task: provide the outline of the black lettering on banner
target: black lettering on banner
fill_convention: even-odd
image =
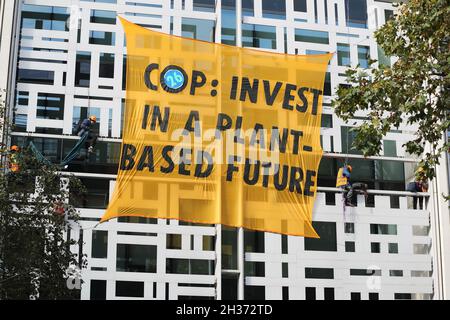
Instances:
[[[144,110],[144,114],[142,120],[142,129],[146,129],[148,121],[148,117],[150,109],[150,106],[149,105],[145,105]]]
[[[190,132],[194,132],[196,137],[200,137],[201,135],[201,129],[199,120],[199,112],[195,110],[192,110],[189,115],[185,125],[184,129]]]
[[[130,170],[134,167],[135,163],[134,156],[135,158],[136,152],[136,148],[134,145],[130,144],[123,144],[122,151],[122,155],[120,163],[120,169],[125,171]]]
[[[277,96],[282,85],[282,83],[280,82],[276,82],[275,86],[272,92],[270,92],[270,81],[268,80],[263,80],[264,91],[265,95],[266,103],[267,105],[272,106]]]
[[[286,147],[288,139],[289,132],[287,128],[283,128],[283,134],[281,138],[279,132],[279,127],[272,127],[271,139],[270,146],[270,151],[274,151],[278,149],[280,153],[285,153],[286,151]]]
[[[195,95],[196,88],[199,88],[203,86],[206,82],[206,77],[203,72],[195,70],[193,70],[192,75],[191,85],[190,90],[190,95]],[[198,81],[198,78],[200,78],[200,81]]]
[[[217,119],[216,130],[215,135],[216,139],[220,139],[221,137],[219,131],[224,131],[230,129],[232,125],[232,121],[231,117],[226,114],[222,113],[219,113]]]
[[[174,147],[175,146],[169,145],[165,146],[164,146],[162,150],[162,155],[163,159],[167,162],[167,166],[165,167],[161,166],[160,170],[164,173],[171,173],[174,169],[174,163],[172,159],[169,154],[169,152],[173,151]]]
[[[142,171],[147,166],[150,172],[154,172],[153,150],[153,146],[145,146],[142,154],[140,158],[138,163],[137,168],[138,171]]]
[[[290,132],[293,137],[293,154],[298,154],[299,146],[299,138],[303,136],[303,132],[298,130],[291,129],[291,131]]]
[[[159,106],[155,105],[153,108],[152,113],[152,117],[151,121],[150,130],[155,131],[157,122],[157,120],[159,125],[161,133],[162,132],[167,132],[168,124],[170,113],[170,108],[165,106],[164,111],[164,118],[162,118],[161,112]]]
[[[211,154],[205,151],[203,151],[199,150],[198,152],[197,150],[197,159],[202,159],[202,161],[197,161],[198,163],[195,170],[194,176],[200,178],[204,178],[208,177],[211,173],[213,169],[213,159]],[[207,166],[205,170],[203,172],[202,170],[203,164],[203,160],[206,159]]]
[[[284,97],[283,102],[282,108],[289,110],[293,110],[293,106],[289,104],[293,99],[294,101],[294,96],[290,93],[297,88],[296,87],[296,86],[292,84],[287,83],[286,85]]]
[[[189,156],[190,157],[192,153],[191,149],[185,148],[181,148],[180,151],[180,160],[178,173],[181,175],[185,175],[188,176],[190,175],[190,171],[186,169],[186,166],[191,164],[191,159],[187,157]]]
[[[242,136],[242,116],[237,116],[236,121],[235,130],[234,141],[235,143],[244,144],[245,142],[244,138]]]
[[[311,177],[316,177],[316,173],[315,171],[307,170],[306,173],[306,178],[304,188],[304,195],[306,196],[310,196],[310,197],[314,196],[314,192],[311,191],[311,186],[312,188],[315,184]]]
[[[313,115],[317,115],[318,103],[319,97],[322,93],[322,91],[317,89],[311,89],[311,91],[313,94],[313,98],[312,113]]]
[[[229,156],[228,160],[227,171],[227,175],[226,180],[228,181],[232,181],[232,178],[233,172],[237,172],[239,169],[234,163],[235,161],[240,162],[241,158],[242,157],[236,156]]]
[[[269,172],[272,165],[272,163],[268,162],[264,163],[262,163],[263,171],[263,177],[262,186],[267,188],[268,187],[269,177]]]
[[[260,166],[260,162],[258,159],[255,164],[250,163],[250,159],[246,158],[245,162],[244,171],[244,177],[243,177],[246,184],[250,185],[254,185],[258,182],[259,176]],[[252,165],[253,167],[253,177],[254,178],[250,179],[250,170]]]
[[[302,191],[300,183],[303,179],[303,172],[301,168],[299,167],[291,167],[290,173],[289,190],[290,192],[294,192],[294,191],[300,194],[302,193]]]
[[[280,191],[284,190],[287,186],[288,178],[289,168],[287,165],[283,165],[281,169],[279,165],[276,165],[276,169],[278,169],[274,175],[273,181],[274,179],[274,185],[277,190]],[[280,181],[280,172],[282,172],[282,174],[281,183]]]
[[[152,83],[150,78],[151,74],[152,71],[158,69],[159,67],[159,65],[155,63],[152,63],[147,66],[144,72],[144,80],[145,84],[149,89],[157,91],[157,86]]]
[[[261,149],[265,149],[264,129],[263,125],[258,123],[256,123],[252,132],[251,138],[250,141],[250,146],[255,146],[253,145],[258,144],[260,148]],[[259,135],[259,139],[255,138]]]
[[[259,82],[258,78],[253,80],[253,85],[250,85],[250,81],[247,77],[243,77],[242,79],[242,83],[240,95],[240,101],[245,101],[246,99],[246,95],[248,95],[250,100],[253,104],[257,102],[258,90]]]
[[[303,104],[301,106],[297,104],[296,106],[296,110],[305,113],[308,107],[308,101],[305,95],[305,91],[307,92],[310,90],[306,87],[303,87],[298,89],[298,95]]]
[[[238,78],[237,76],[233,76],[232,79],[232,86],[230,92],[230,100],[236,100],[237,90],[238,82]]]

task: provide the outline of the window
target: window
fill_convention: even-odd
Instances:
[[[379,293],[369,293],[369,300],[379,300]]]
[[[188,18],[182,18],[182,36],[184,37],[211,42],[215,42],[215,21],[211,20],[198,19]]]
[[[334,288],[324,288],[324,300],[334,300]]]
[[[330,114],[322,114],[321,125],[322,128],[332,128],[333,126],[332,115]]]
[[[254,14],[254,0],[242,0],[242,15],[245,16],[253,16]]]
[[[287,262],[283,262],[282,265],[282,277],[284,278],[288,278],[289,276],[288,268],[289,266]]]
[[[285,1],[284,1],[262,0],[262,14],[264,18],[286,19],[286,5]]]
[[[92,232],[92,244],[91,257],[94,258],[107,258],[108,236],[108,231],[94,230]]]
[[[393,224],[370,224],[370,233],[373,234],[396,235],[397,235],[397,225]]]
[[[166,237],[166,248],[169,249],[182,249],[182,239],[181,234],[167,234]]]
[[[64,95],[45,93],[39,93],[38,96],[36,117],[42,119],[46,119],[63,120],[64,116],[64,103],[65,99]]]
[[[308,279],[334,279],[334,269],[332,268],[305,268],[305,278]]]
[[[289,300],[289,287],[283,286],[282,289],[282,300]]]
[[[157,264],[157,247],[153,245],[120,244],[117,244],[117,256],[116,267],[117,271],[132,272],[140,272],[155,273]]]
[[[126,217],[118,217],[118,222],[121,223],[132,223],[151,224],[157,224],[157,219],[155,218],[150,218],[138,217],[128,216]]]
[[[380,243],[378,242],[372,242],[371,245],[371,252],[374,253],[380,253]]]
[[[17,82],[28,83],[40,84],[47,85],[53,85],[54,83],[54,71],[39,70],[25,69],[20,68],[19,67],[18,72]]]
[[[90,283],[90,300],[106,300],[106,289],[107,281],[105,280],[91,280]]]
[[[282,250],[281,248],[282,254],[287,254],[288,252],[288,236],[286,235],[281,235],[281,242]]]
[[[367,28],[367,5],[366,0],[345,0],[346,21],[348,27],[363,28]]]
[[[276,49],[276,29],[274,26],[270,26],[253,24],[242,24],[242,45],[245,47],[263,48],[272,49]]]
[[[187,274],[208,275],[214,275],[214,260],[191,259],[166,258],[166,274]]]
[[[104,78],[114,78],[114,54],[112,53],[100,53],[99,75],[99,77]]]
[[[237,229],[224,226],[222,229],[222,268],[230,270],[237,270]]]
[[[26,28],[48,30],[64,31],[68,31],[68,27],[67,22],[70,17],[68,12],[68,8],[64,7],[47,6],[37,5],[24,4],[22,7],[22,28]]]
[[[316,300],[316,288],[314,287],[305,287],[305,300]]]
[[[388,246],[388,252],[393,254],[397,254],[398,252],[398,243],[389,243]]]
[[[90,31],[89,36],[89,44],[103,45],[114,46],[115,44],[115,34],[114,32],[96,31]]]
[[[295,41],[314,43],[323,44],[329,44],[329,37],[328,32],[314,30],[300,29],[295,29]]]
[[[216,237],[212,236],[203,235],[202,241],[203,239],[202,247],[203,251],[214,251],[215,249],[215,238]]]
[[[429,245],[425,244],[413,244],[413,253],[416,254],[428,254],[430,248]]]
[[[394,140],[383,140],[383,145],[384,155],[388,157],[395,157],[397,156],[396,147],[396,141]]]
[[[264,232],[254,231],[248,230],[244,230],[244,243],[245,251],[247,252],[251,252],[264,253],[265,248],[264,245]]]
[[[116,23],[116,13],[115,11],[97,10],[91,10],[90,22],[93,23],[111,24],[115,25]]]
[[[394,14],[393,10],[384,10],[385,20],[387,22],[392,19],[394,18]]]
[[[395,293],[394,295],[394,299],[397,300],[410,300],[412,299],[412,295],[409,293]]]
[[[354,223],[345,223],[344,226],[345,233],[349,233],[351,234],[355,233],[355,228]]]
[[[391,64],[390,57],[386,55],[384,51],[381,47],[377,45],[378,62],[380,66],[390,66]]]
[[[245,272],[245,276],[258,277],[264,277],[265,275],[265,264],[264,262],[246,261],[245,262],[244,266]]]
[[[390,276],[393,277],[402,277],[403,275],[403,271],[401,270],[390,270],[389,273]]]
[[[331,90],[331,74],[330,72],[326,72],[325,76],[324,89],[324,95],[326,96],[330,96],[332,91]]]
[[[216,1],[214,0],[193,0],[193,10],[195,11],[214,12],[215,12]]]
[[[90,52],[77,52],[76,59],[75,82],[75,86],[82,87],[89,87],[90,83],[91,63],[91,57]]]
[[[370,53],[370,47],[366,46],[362,46],[358,45],[357,47],[358,51],[358,63],[361,68],[367,68],[369,67]]]
[[[305,12],[307,12],[307,0],[294,0],[294,11]]]
[[[350,47],[348,44],[344,44],[338,43],[337,46],[337,53],[338,65],[341,66],[350,66]]]
[[[370,269],[350,269],[350,275],[353,276],[381,276],[381,270],[379,269],[372,270]]]
[[[245,285],[244,288],[244,300],[264,300],[265,298],[265,286],[253,286]]]
[[[320,251],[337,251],[336,228],[336,223],[332,222],[323,222],[313,221],[313,226],[316,231],[319,235],[321,239],[309,238],[304,238],[305,244],[305,250]]]
[[[345,251],[348,252],[355,252],[355,242],[353,241],[346,241],[345,244]]]
[[[87,192],[79,196],[73,196],[72,200],[74,205],[78,207],[87,208],[93,208],[102,209],[106,208],[108,202],[109,196],[109,180],[105,179],[87,178],[80,178],[81,181],[86,189]],[[72,139],[72,144],[63,146],[64,154],[73,148],[74,144]]]
[[[237,291],[238,293],[238,279],[237,275],[234,275],[222,274],[222,300],[237,300],[238,298]]]
[[[126,281],[116,281],[116,296],[121,297],[144,297],[144,282]]]
[[[361,300],[361,293],[359,292],[351,292],[351,300]]]

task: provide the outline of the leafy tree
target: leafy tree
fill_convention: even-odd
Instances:
[[[83,192],[83,187],[78,179],[72,176],[62,176],[54,165],[46,165],[38,161],[34,155],[27,147],[19,151],[17,160],[20,170],[16,172],[8,171],[8,164],[0,170],[0,299],[70,299],[79,297],[80,290],[70,290],[67,284],[67,276],[66,272],[70,265],[85,267],[86,263],[85,257],[80,257],[71,252],[70,248],[75,242],[67,238],[67,232],[71,227],[70,221],[76,223],[78,216],[76,209],[68,202],[69,190]],[[3,156],[8,151],[2,150]]]
[[[333,104],[336,114],[347,122],[359,111],[367,112],[369,118],[353,130],[357,133],[352,146],[362,152],[366,156],[378,155],[381,150],[382,137],[390,130],[397,127],[404,121],[409,125],[417,126],[414,139],[405,143],[406,152],[421,158],[419,165],[423,170],[422,176],[431,180],[435,175],[434,166],[438,164],[440,155],[449,150],[450,142],[441,144],[442,138],[450,124],[450,0],[410,0],[402,4],[396,4],[398,13],[375,33],[376,41],[388,56],[394,56],[396,61],[392,66],[381,65],[377,68],[372,60],[370,69],[349,68],[346,73],[347,80],[352,86],[339,88]],[[429,143],[432,151],[426,152],[425,143]]]

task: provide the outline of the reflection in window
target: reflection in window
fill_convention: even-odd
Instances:
[[[264,262],[246,261],[245,260],[244,268],[245,272],[245,276],[258,277],[264,277],[265,275],[265,264]]]
[[[193,9],[194,11],[213,12],[215,11],[216,1],[217,0],[193,0]]]
[[[169,249],[181,249],[182,247],[182,239],[181,234],[167,234],[166,237],[166,248]]]
[[[329,44],[329,37],[328,32],[322,31],[303,29],[295,29],[295,41],[314,43],[321,44]]]
[[[222,8],[221,13],[222,17],[221,36],[221,40],[222,44],[235,45],[236,43],[236,13],[233,7],[226,6],[222,0]],[[233,1],[226,1],[229,2],[235,2]]]
[[[276,28],[273,26],[269,26],[253,24],[242,24],[242,43],[243,47],[265,48],[268,49],[276,49]]]
[[[380,66],[389,66],[391,65],[390,58],[387,56],[386,55],[384,51],[381,47],[377,45],[378,58],[378,62]]]
[[[182,36],[185,37],[200,40],[211,42],[215,42],[215,21],[211,20],[196,19],[190,18],[182,18]]]
[[[63,120],[64,116],[64,103],[65,99],[64,95],[45,93],[39,93],[38,96],[36,117],[42,119],[46,119]]]
[[[112,24],[116,24],[116,15],[117,15],[115,11],[97,10],[91,10],[90,22],[93,23]]]
[[[214,251],[215,249],[215,238],[216,237],[212,236],[203,235],[202,240],[202,250],[205,251]]]
[[[348,44],[344,44],[338,43],[337,46],[337,53],[338,65],[341,66],[350,66],[350,47]]]
[[[370,224],[370,233],[373,234],[396,235],[397,235],[397,225],[395,224]]]
[[[89,87],[90,83],[90,72],[91,60],[91,56],[90,52],[85,52],[79,51],[76,56],[76,60],[75,81],[75,86],[82,87]]]
[[[115,44],[115,34],[114,32],[96,31],[90,31],[89,36],[89,44],[103,45],[114,46]]]
[[[370,47],[368,46],[361,46],[359,45],[357,46],[358,50],[358,64],[359,64],[361,68],[367,68],[369,67],[370,53]]]
[[[48,85],[53,85],[54,83],[54,71],[28,69],[27,69],[18,68],[18,73],[17,80],[18,82],[27,83],[41,84]]]
[[[244,230],[244,247],[246,252],[253,252],[264,253],[265,248],[264,245],[264,232],[255,231],[249,230]]]
[[[68,27],[67,22],[70,16],[68,12],[68,8],[64,7],[46,6],[39,5],[23,4],[22,7],[22,28],[39,29],[46,30],[69,31]]]
[[[286,5],[285,1],[284,1],[262,0],[262,16],[265,18],[286,19]]]
[[[367,28],[367,5],[366,0],[345,0],[345,6],[347,26],[349,27],[362,28]]]
[[[157,258],[157,247],[153,245],[122,244],[117,244],[117,252],[116,269],[117,271],[132,272],[143,272],[154,273],[156,272]]]

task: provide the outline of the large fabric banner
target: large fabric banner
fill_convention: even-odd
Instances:
[[[317,188],[318,168],[322,155],[320,135],[323,89],[325,74],[331,54],[315,55],[289,55],[193,40],[148,30],[120,18],[125,30],[127,51],[126,103],[120,164],[114,192],[102,221],[121,216],[133,216],[182,220],[193,223],[216,224],[308,237],[319,237],[312,226],[312,212]]]

